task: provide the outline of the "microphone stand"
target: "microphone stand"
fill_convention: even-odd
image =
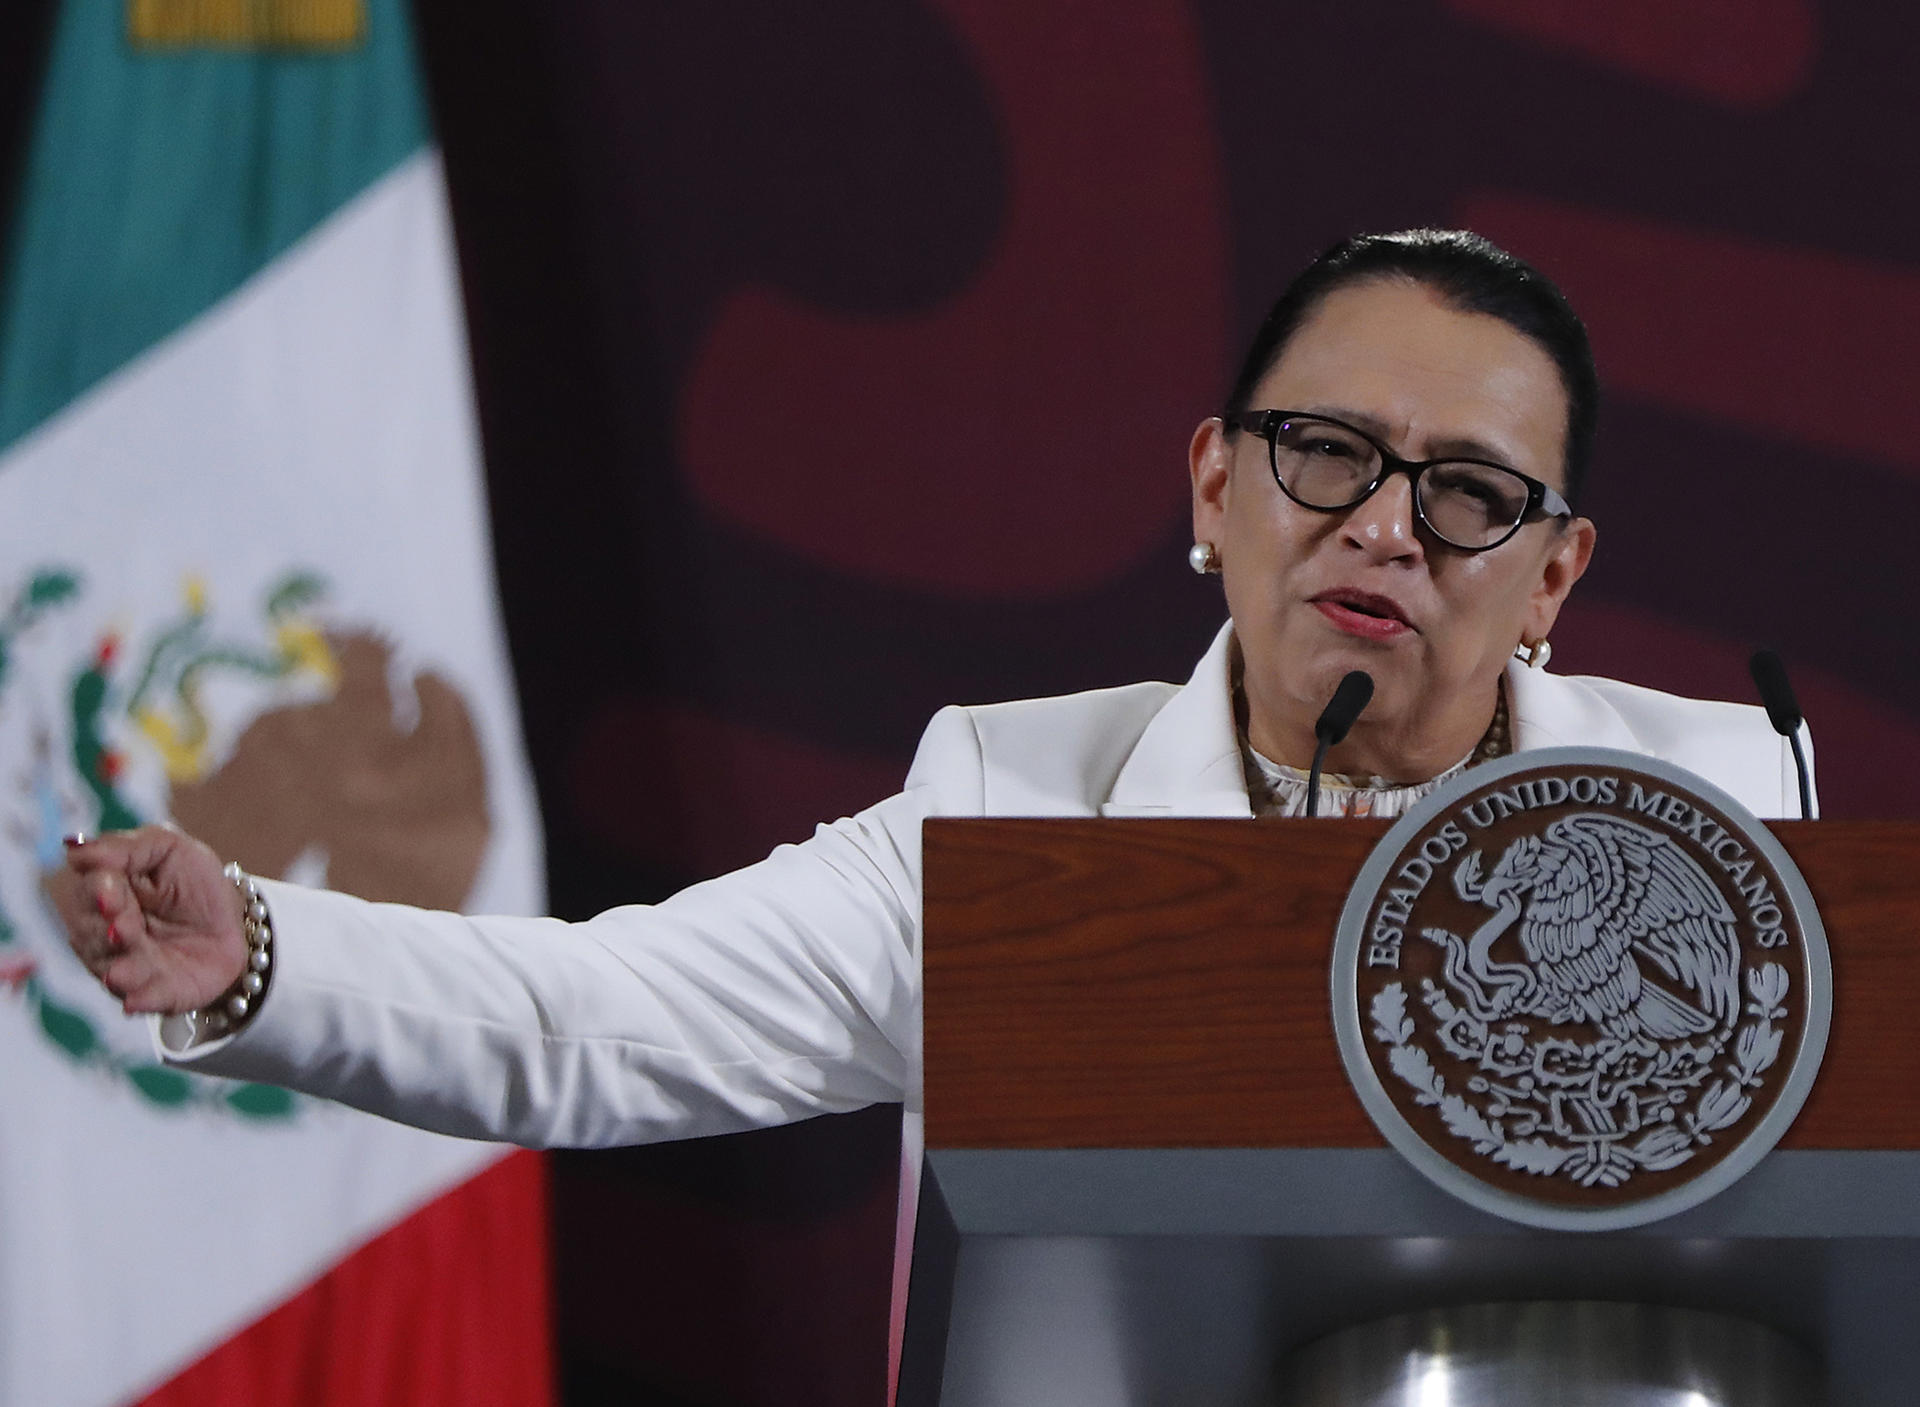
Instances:
[[[1780,656],[1770,648],[1754,651],[1750,659],[1750,672],[1774,730],[1789,741],[1796,767],[1802,819],[1814,819],[1809,768],[1800,734],[1803,718]]]
[[[1315,725],[1316,747],[1309,772],[1306,812],[1308,818],[1317,818],[1321,775],[1325,758],[1330,748],[1342,741],[1371,698],[1374,690],[1374,681],[1365,671],[1355,670],[1345,674]]]

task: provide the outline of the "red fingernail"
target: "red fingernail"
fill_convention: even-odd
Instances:
[[[96,907],[101,916],[106,917],[109,911],[107,903],[104,894],[96,894]]]
[[[89,837],[81,832],[73,832],[62,837],[64,845],[71,848],[77,848],[88,843]]]
[[[118,933],[116,924],[110,923],[107,930],[106,936],[110,946],[116,948],[123,946],[123,941]]]

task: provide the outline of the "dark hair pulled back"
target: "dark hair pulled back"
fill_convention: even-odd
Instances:
[[[1430,288],[1456,309],[1496,317],[1539,345],[1557,366],[1568,404],[1565,461],[1565,495],[1577,508],[1591,456],[1598,414],[1599,384],[1585,327],[1559,288],[1538,270],[1479,235],[1461,230],[1416,229],[1392,233],[1353,236],[1327,249],[1292,281],[1262,321],[1224,408],[1229,415],[1245,411],[1260,381],[1279,359],[1290,339],[1327,295],[1340,288],[1375,280],[1408,280]]]

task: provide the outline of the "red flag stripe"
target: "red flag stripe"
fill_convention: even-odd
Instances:
[[[141,1402],[138,1407],[422,1407],[549,1407],[553,1402],[546,1166],[538,1155],[517,1152],[446,1193],[358,1250],[300,1293],[202,1358]],[[208,1247],[207,1265],[218,1267],[218,1247]]]

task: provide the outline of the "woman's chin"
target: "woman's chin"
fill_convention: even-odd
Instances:
[[[1420,688],[1417,663],[1397,650],[1364,645],[1358,647],[1335,644],[1317,653],[1308,675],[1314,696],[1328,699],[1346,674],[1356,670],[1366,673],[1373,681],[1375,691],[1366,711],[1368,718],[1375,718],[1389,711],[1396,711],[1401,701],[1417,695]]]

